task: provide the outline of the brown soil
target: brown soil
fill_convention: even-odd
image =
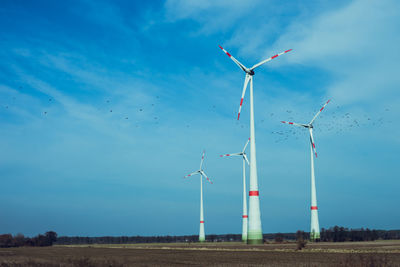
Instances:
[[[296,243],[270,244],[251,246],[238,243],[174,244],[148,244],[114,245],[70,246],[59,246],[36,248],[32,247],[12,248],[6,248],[0,249],[0,267],[5,266],[140,266],[185,266],[189,265],[200,266],[335,266],[400,266],[400,241],[377,241],[371,242],[321,243],[308,243],[305,249],[296,252]]]

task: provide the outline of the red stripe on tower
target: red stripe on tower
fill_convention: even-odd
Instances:
[[[311,210],[318,210],[317,206],[311,206]]]
[[[204,221],[200,221],[200,223],[204,223]]]
[[[249,191],[249,196],[259,196],[259,191]]]
[[[248,218],[248,215],[243,215],[242,218]]]

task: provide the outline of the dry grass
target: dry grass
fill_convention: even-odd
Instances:
[[[400,241],[373,241],[375,242],[333,243],[309,243],[302,251],[296,251],[296,242],[288,243],[270,244],[251,246],[240,243],[209,243],[201,244],[197,243],[187,244],[139,244],[119,245],[59,246],[36,248],[32,247],[0,249],[0,267],[7,266],[132,266],[166,266],[191,265],[198,266],[202,265],[221,266],[353,266],[400,266]]]

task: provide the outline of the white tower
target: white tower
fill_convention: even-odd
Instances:
[[[314,153],[317,159],[317,154],[314,140],[313,135],[313,127],[314,129],[313,123],[318,116],[330,101],[330,98],[308,124],[302,124],[291,122],[281,121],[284,123],[296,126],[301,127],[307,128],[309,130],[310,144],[310,152],[311,174],[311,223],[310,236],[310,240],[314,241],[320,239],[320,232],[318,214],[318,210],[316,192],[315,178],[314,169]]]
[[[243,152],[220,155],[222,156],[220,157],[229,156],[240,156],[242,157],[243,167],[243,202],[242,223],[242,240],[243,242],[247,242],[248,234],[248,225],[247,204],[247,200],[246,179],[246,161],[248,165],[249,163],[247,156],[245,152],[247,146],[250,140],[250,138],[249,138],[244,147],[242,151]]]
[[[257,172],[256,159],[255,131],[254,120],[253,86],[253,81],[254,69],[279,56],[293,50],[290,49],[275,55],[256,64],[249,69],[242,64],[223,48],[219,46],[245,73],[245,79],[238,115],[238,120],[239,120],[241,108],[242,106],[245,93],[248,84],[250,81],[250,175],[249,204],[248,227],[248,235],[247,244],[262,244],[263,240],[261,220],[260,207]]]
[[[204,220],[204,216],[203,199],[203,185],[202,181],[204,176],[212,185],[212,182],[208,176],[205,173],[202,168],[202,167],[204,160],[205,151],[203,151],[202,157],[201,159],[200,168],[198,171],[191,173],[184,177],[185,178],[189,177],[193,175],[200,175],[200,223],[199,238],[199,242],[204,242],[205,240]]]

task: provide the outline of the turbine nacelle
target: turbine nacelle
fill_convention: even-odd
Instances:
[[[206,180],[212,184],[214,183],[211,180],[206,174],[202,168],[203,163],[204,161],[205,151],[203,151],[203,152],[200,165],[200,169],[185,176],[183,177],[186,178],[187,178],[194,175],[198,175],[198,173],[202,177],[206,178]]]
[[[221,46],[219,44],[220,49],[228,56],[229,56],[234,63],[246,73],[246,75],[242,93],[238,115],[238,121],[240,117],[240,113],[246,89],[249,82],[252,84],[252,76],[255,74],[254,69],[281,55],[291,51],[293,49],[290,49],[275,55],[264,60],[254,65],[250,68],[246,67],[235,58]]]
[[[249,166],[250,164],[250,163],[248,159],[247,155],[245,151],[250,140],[250,138],[249,138],[246,143],[242,151],[242,152],[237,153],[227,154],[220,155],[220,157],[235,156],[240,156],[242,157],[244,161],[246,161]]]
[[[280,122],[284,123],[300,127],[303,127],[309,129],[310,138],[310,142],[315,155],[317,158],[317,154],[316,150],[313,136],[312,132],[313,128],[314,128],[313,123],[325,107],[330,101],[330,98],[324,105],[317,113],[310,122],[311,123],[306,124],[302,124],[291,122],[282,121]]]
[[[250,69],[251,70],[247,69],[245,72],[251,76],[253,76],[255,74],[254,70]]]

